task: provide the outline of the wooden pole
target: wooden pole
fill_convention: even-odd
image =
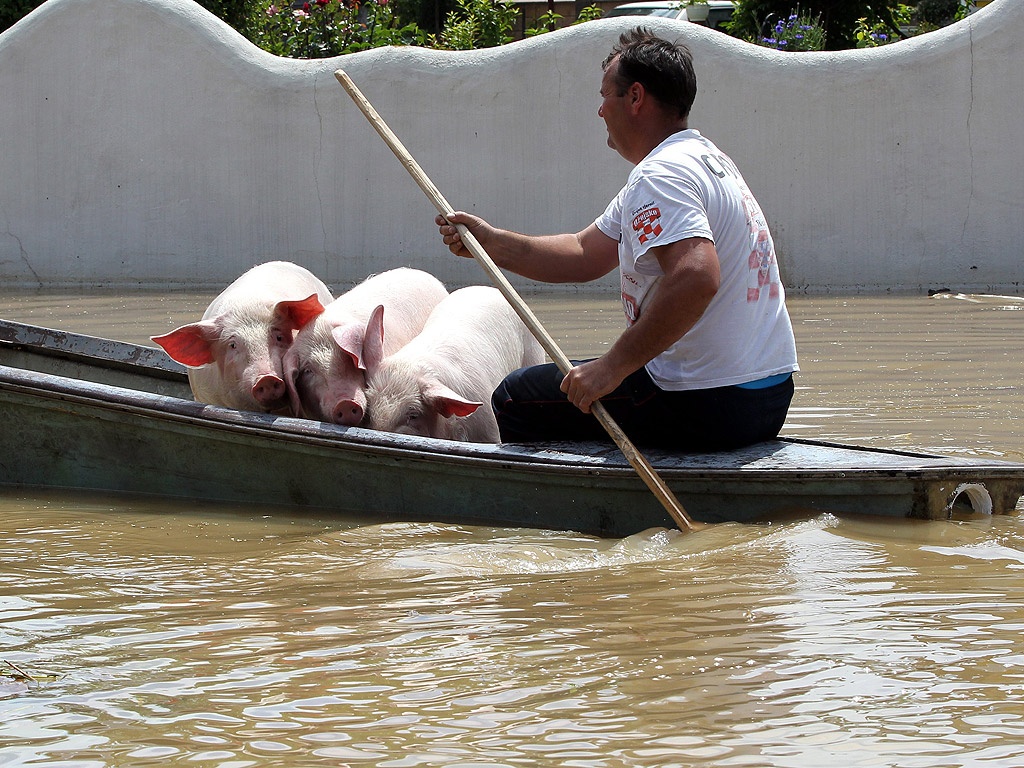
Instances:
[[[498,268],[472,233],[464,225],[456,225],[465,246],[486,271],[493,282],[563,374],[567,374],[572,368],[572,364],[504,275]],[[641,478],[683,531],[693,531],[705,526],[691,519],[670,490],[647,460],[635,447],[598,400],[591,405],[591,410]],[[334,74],[373,127],[442,215],[449,216],[455,211],[404,146],[345,72],[339,69]]]

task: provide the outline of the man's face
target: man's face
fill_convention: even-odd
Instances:
[[[628,107],[630,98],[628,90],[620,95],[617,79],[619,65],[618,58],[614,58],[606,67],[603,75],[600,93],[602,101],[598,111],[599,116],[604,119],[608,133],[607,144],[611,148],[622,154],[624,132],[627,128],[629,116]]]

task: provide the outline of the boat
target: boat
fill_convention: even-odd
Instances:
[[[193,401],[184,368],[159,349],[8,321],[0,323],[0,487],[139,495],[202,502],[283,507],[374,522],[421,521],[574,531],[605,537],[622,537],[652,528],[675,526],[671,518],[612,443],[475,444],[387,433],[271,414],[246,412]],[[945,520],[957,514],[1011,514],[1024,490],[1024,463],[872,448],[799,438],[780,438],[735,451],[685,454],[639,447],[693,519],[707,523],[764,521],[827,512]]]

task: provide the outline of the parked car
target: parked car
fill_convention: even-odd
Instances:
[[[644,2],[630,2],[615,7],[605,13],[605,17],[632,16],[657,16],[687,20],[713,28],[718,29],[726,22],[731,20],[736,4],[731,0],[707,0],[707,19],[699,19],[700,14],[691,6],[687,6],[671,0],[648,0]]]

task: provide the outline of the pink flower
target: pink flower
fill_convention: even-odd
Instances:
[[[273,16],[278,13],[278,9],[276,5],[271,4],[266,10],[266,14],[269,16]]]
[[[293,16],[297,18],[301,18],[308,17],[309,13],[305,10],[299,9],[295,9],[297,10],[293,10]]]

